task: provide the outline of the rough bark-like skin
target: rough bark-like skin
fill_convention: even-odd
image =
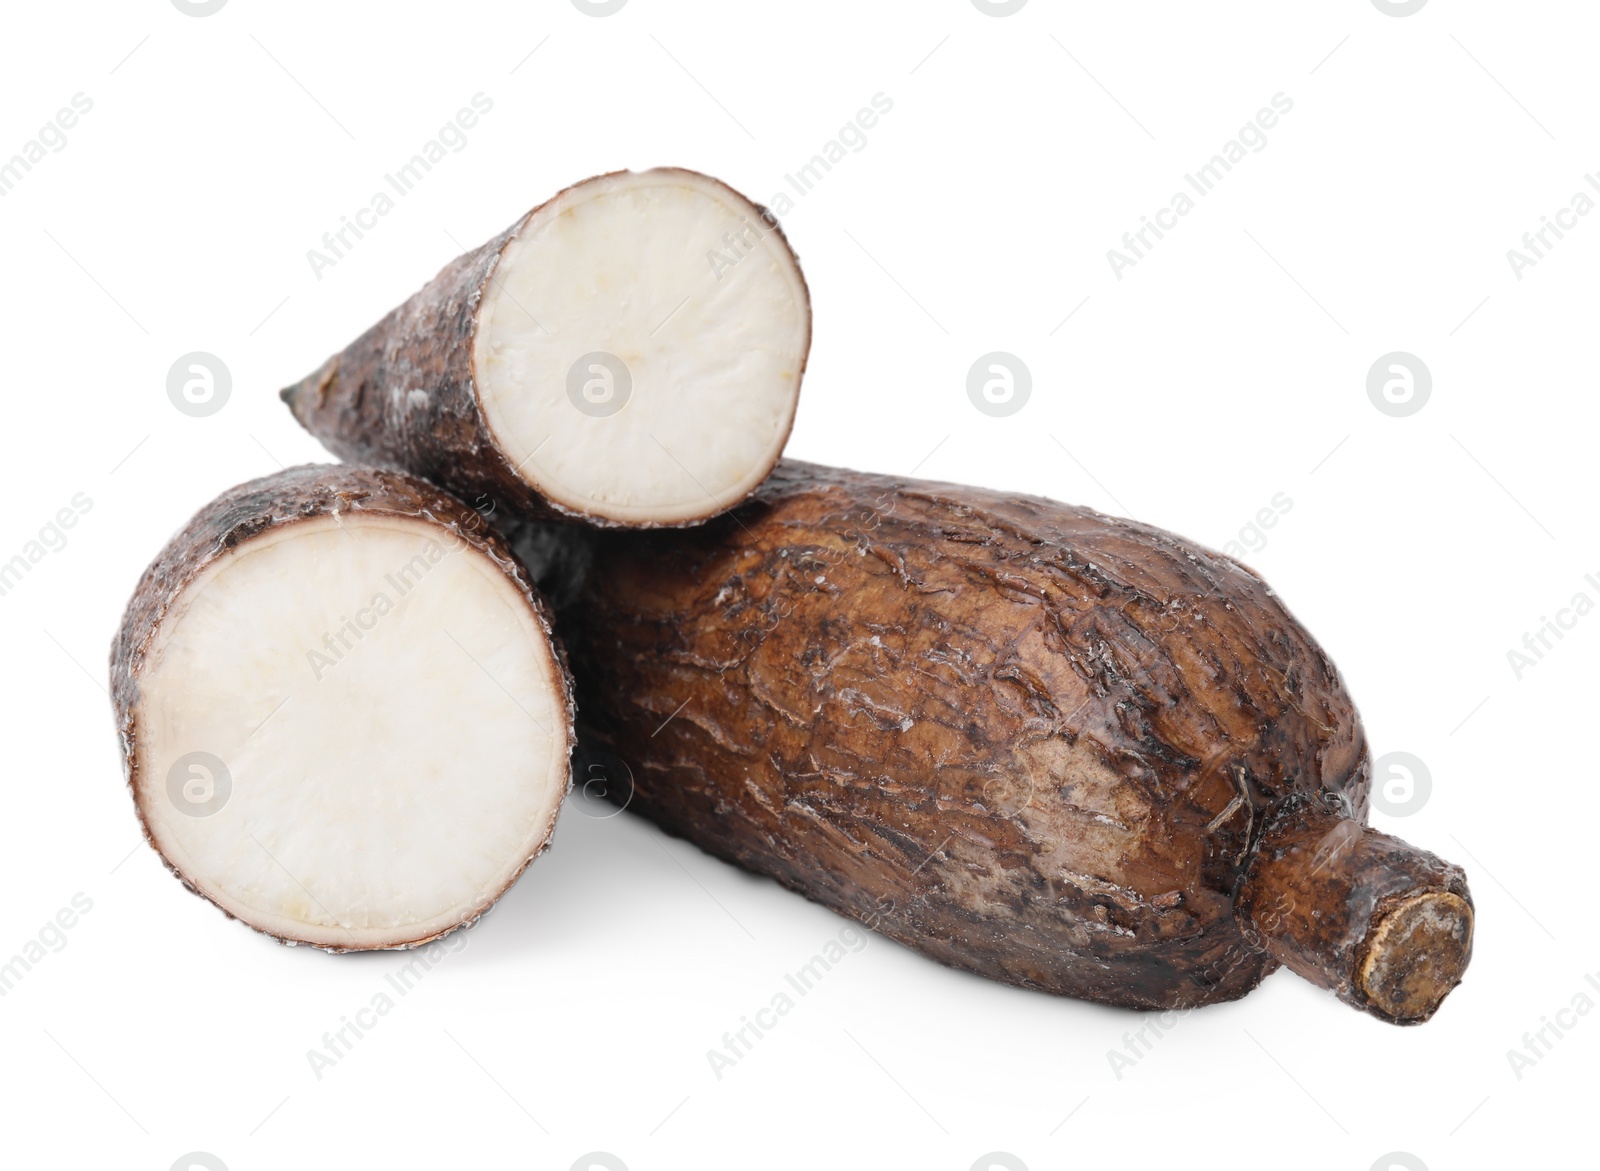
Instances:
[[[308,377],[280,392],[298,422],[341,459],[397,468],[425,478],[474,503],[485,497],[531,517],[568,518],[603,527],[622,525],[617,520],[573,509],[540,496],[522,477],[497,444],[479,402],[473,366],[474,339],[480,305],[503,253],[524,227],[571,187],[535,208],[490,241],[448,263],[435,278]],[[765,220],[786,248],[788,243],[774,216]],[[709,501],[706,517],[728,505]],[[761,216],[766,209],[738,195]],[[675,523],[690,526],[704,516]],[[657,527],[644,521],[627,527]]]
[[[327,515],[379,514],[423,521],[439,526],[467,546],[489,557],[521,589],[551,646],[559,686],[566,692],[570,746],[574,710],[570,676],[563,647],[554,635],[545,605],[535,592],[521,560],[477,512],[424,481],[397,472],[352,466],[301,465],[231,488],[202,509],[171,540],[140,577],[110,651],[110,692],[123,760],[124,773],[146,841],[160,853],[136,794],[142,764],[135,713],[140,697],[140,678],[167,612],[191,581],[218,559],[268,530]],[[162,861],[193,893],[206,897],[164,853]],[[407,948],[425,945],[455,927],[401,945]],[[274,935],[290,945],[300,940]],[[478,915],[457,925],[470,925]]]
[[[1398,1024],[1426,1020],[1458,979],[1471,956],[1472,904],[1463,870],[1397,839],[1343,817],[1323,805],[1291,795],[1270,813],[1241,886],[1237,906],[1241,921],[1254,923],[1266,938],[1267,950],[1297,974],[1336,992],[1346,1002]],[[1426,940],[1398,940],[1402,947],[1425,943],[1428,954],[1408,956],[1400,967],[1406,987],[1377,987],[1362,975],[1373,970],[1373,948],[1389,934],[1375,930],[1392,910],[1425,897],[1447,909],[1436,913]],[[1295,914],[1272,914],[1274,905],[1295,909]],[[1395,964],[1380,967],[1394,975]]]
[[[637,534],[540,532],[519,546],[550,567],[586,720],[632,769],[632,808],[712,853],[759,871],[942,962],[1015,984],[1122,1006],[1165,1009],[1236,999],[1273,970],[1285,921],[1319,913],[1278,884],[1262,883],[1246,919],[1235,915],[1235,898],[1270,817],[1292,799],[1365,821],[1370,769],[1362,726],[1331,662],[1255,573],[1224,557],[1149,526],[1037,498],[784,463],[748,505],[695,531]],[[1353,880],[1336,860],[1319,896],[1325,903]]]
[[[479,306],[501,253],[537,209],[485,244],[449,262],[432,281],[303,380],[280,394],[300,423],[342,459],[401,468],[436,482],[468,500],[487,496],[532,513],[553,514],[552,506],[531,490],[494,443],[478,401],[472,367],[473,338]]]

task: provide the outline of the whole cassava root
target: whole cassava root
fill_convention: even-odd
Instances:
[[[599,176],[567,188],[488,242],[451,262],[431,282],[283,396],[300,423],[341,458],[403,468],[471,500],[483,495],[523,510],[605,524],[647,527],[692,524],[737,504],[772,470],[790,430],[810,342],[810,306],[805,280],[775,218],[722,183],[686,169],[667,168]]]
[[[942,962],[1015,984],[1136,1009],[1196,1006],[1241,997],[1281,963],[1385,1021],[1425,1021],[1460,979],[1471,952],[1473,907],[1462,870],[1366,826],[1370,766],[1363,728],[1331,662],[1257,575],[1233,561],[1152,527],[1045,500],[785,462],[747,505],[694,531],[590,534],[534,525],[519,543],[545,566],[571,652],[584,721],[632,770],[631,808],[715,854],[765,874]]]
[[[112,648],[110,682],[126,776],[146,838],[185,885],[248,925],[282,940],[340,951],[416,946],[478,918],[545,846],[567,787],[572,711],[564,662],[522,564],[479,514],[430,485],[397,472],[305,465],[238,486],[207,505],[167,544],[138,583]]]

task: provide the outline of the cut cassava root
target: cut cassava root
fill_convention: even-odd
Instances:
[[[472,500],[482,494],[525,511],[564,514],[599,524],[651,527],[696,523],[745,499],[776,464],[792,423],[810,341],[810,300],[797,262],[772,216],[715,179],[679,168],[606,174],[566,189],[487,243],[450,263],[433,281],[283,396],[300,422],[342,458],[404,468]]]
[[[284,940],[340,951],[414,946],[476,919],[546,845],[567,784],[572,712],[565,665],[521,564],[476,512],[431,486],[398,472],[306,465],[239,486],[202,509],[144,571],[112,647],[111,688],[128,781],[147,838],[186,885],[252,927]]]
[[[745,507],[693,531],[626,534],[532,525],[517,541],[550,584],[572,655],[583,720],[632,770],[631,808],[715,854],[759,871],[940,961],[1019,985],[1135,1008],[1190,1007],[1243,996],[1281,963],[1379,1018],[1406,1024],[1429,1018],[1469,962],[1474,910],[1460,869],[1366,826],[1370,763],[1360,720],[1329,659],[1257,576],[1233,561],[1151,527],[1036,498],[785,463]]]

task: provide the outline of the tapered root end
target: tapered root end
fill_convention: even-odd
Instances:
[[[1261,833],[1235,903],[1244,928],[1274,959],[1353,1006],[1396,1025],[1427,1021],[1462,978],[1471,956],[1474,914],[1466,877],[1458,866],[1310,801],[1294,800],[1276,810]]]
[[[1470,958],[1473,929],[1473,907],[1458,895],[1446,892],[1429,892],[1401,901],[1377,921],[1369,937],[1366,956],[1357,973],[1357,987],[1373,1010],[1400,1023],[1420,1023],[1430,1018],[1451,990],[1460,982]]]
[[[328,360],[312,374],[298,382],[282,389],[278,396],[288,407],[298,422],[309,428],[311,424],[311,415],[316,409],[321,408],[337,376],[340,358],[336,355]]]

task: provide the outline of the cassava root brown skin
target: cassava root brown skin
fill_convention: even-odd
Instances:
[[[547,566],[574,663],[583,720],[631,768],[631,808],[716,855],[762,873],[937,960],[1013,984],[1136,1009],[1184,1007],[1236,999],[1281,963],[1375,1016],[1405,1024],[1429,1018],[1470,957],[1472,905],[1461,870],[1366,826],[1370,763],[1362,727],[1332,663],[1256,574],[1226,558],[1150,526],[1036,498],[786,463],[747,505],[694,531],[637,534],[541,531],[520,545]]]
[[[485,495],[528,514],[571,517],[593,524],[649,527],[694,524],[741,501],[772,470],[789,432],[810,342],[809,298],[800,269],[774,217],[721,182],[685,169],[601,175],[563,190],[481,246],[451,261],[432,281],[303,380],[281,392],[297,420],[338,457],[411,471],[469,500]]]
[[[1280,803],[1267,820],[1240,889],[1238,908],[1241,919],[1261,927],[1268,952],[1298,974],[1379,1016],[1404,1024],[1426,1019],[1459,979],[1470,957],[1474,912],[1462,869],[1312,802],[1290,798]],[[1275,917],[1268,924],[1258,910],[1274,902],[1312,908],[1313,914]]]
[[[111,649],[110,690],[127,780],[145,837],[186,887],[265,934],[334,951],[418,946],[477,919],[546,845],[566,783],[573,706],[564,659],[523,565],[479,513],[425,482],[393,471],[309,464],[240,485],[213,500],[179,531],[143,573]],[[501,836],[482,828],[499,820],[509,826]]]
[[[471,499],[481,494],[513,501],[524,510],[544,510],[544,501],[523,482],[491,440],[474,395],[470,340],[478,304],[503,248],[522,220],[483,245],[451,261],[427,285],[306,378],[280,392],[296,419],[341,459],[401,467]],[[406,392],[415,386],[426,392],[413,397]]]

